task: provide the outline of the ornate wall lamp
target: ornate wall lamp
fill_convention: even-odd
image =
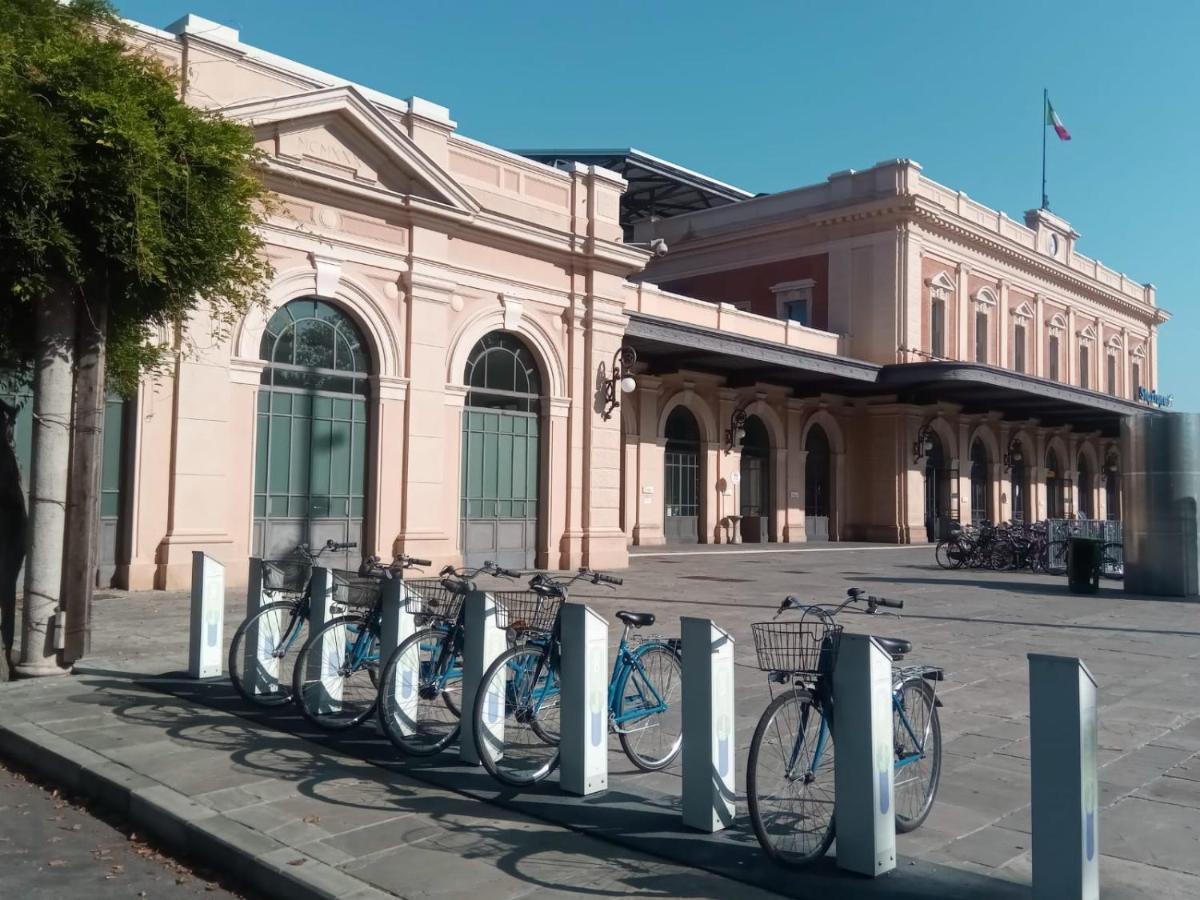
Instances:
[[[725,431],[725,443],[727,452],[738,448],[746,436],[746,423],[748,416],[745,407],[738,407],[731,415],[730,426]]]
[[[1109,484],[1112,480],[1117,478],[1119,474],[1119,461],[1116,452],[1110,449],[1106,457],[1103,465],[1102,474],[1105,484]]]
[[[913,460],[914,464],[918,463],[921,459],[926,457],[934,450],[934,444],[932,428],[932,420],[922,425],[913,444]]]
[[[1008,444],[1003,460],[1004,468],[1011,471],[1015,464],[1022,463],[1023,457],[1020,442],[1017,435],[1013,435]]]
[[[603,408],[601,413],[603,420],[608,421],[616,408],[620,406],[619,395],[632,393],[636,388],[636,382],[632,374],[632,369],[637,359],[636,351],[632,347],[622,346],[614,354],[610,376],[603,382]]]

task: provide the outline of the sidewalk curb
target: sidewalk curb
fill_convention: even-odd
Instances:
[[[24,767],[56,786],[87,798],[128,820],[133,826],[167,848],[232,877],[247,888],[268,897],[286,897],[290,900],[388,900],[396,896],[360,881],[299,850],[283,844],[190,799],[183,794],[28,721],[0,722],[0,756]]]

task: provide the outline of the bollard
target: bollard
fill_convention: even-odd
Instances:
[[[201,551],[192,551],[191,609],[189,653],[189,675],[194,678],[218,677],[222,674],[224,607],[224,565]]]
[[[1034,900],[1094,900],[1099,897],[1099,881],[1097,741],[1097,683],[1085,665],[1077,658],[1029,653],[1033,893]]]
[[[715,832],[730,826],[734,820],[736,790],[735,767],[736,745],[734,727],[734,639],[707,618],[682,617],[681,622],[682,656],[682,815],[686,826],[705,832]]]
[[[602,616],[581,603],[565,603],[561,611],[562,642],[560,730],[560,787],[570,793],[583,796],[606,790],[608,781],[608,625]]]
[[[465,599],[462,695],[460,742],[460,759],[475,766],[480,764],[475,742],[473,715],[476,693],[484,674],[496,658],[507,650],[506,632],[496,625],[495,615],[496,601],[492,595],[481,591],[470,591]],[[500,704],[499,728],[503,728],[503,702]],[[494,724],[488,728],[502,742],[502,731],[497,734]]]
[[[892,694],[892,662],[890,654],[869,635],[842,634],[833,677],[834,705],[836,718],[835,817],[837,824],[836,858],[838,867],[872,877],[895,869],[896,844],[894,802],[894,747]]]
[[[344,641],[332,630],[324,635],[320,654],[310,660],[306,681],[319,681],[318,712],[325,713],[336,712],[341,702],[342,683],[337,676],[344,650]],[[333,618],[334,588],[334,574],[332,570],[321,567],[313,567],[310,582],[309,631],[310,639]]]
[[[382,615],[380,635],[380,672],[394,656],[397,647],[416,632],[414,616],[408,610],[407,601],[409,589],[402,580],[394,578],[384,582],[382,590]],[[392,709],[396,715],[400,732],[407,735],[414,733],[418,707],[420,653],[406,653],[404,659],[397,660],[394,676]]]

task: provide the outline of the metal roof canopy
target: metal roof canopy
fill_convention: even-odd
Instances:
[[[753,197],[751,193],[633,148],[601,150],[517,150],[513,152],[539,162],[558,167],[562,162],[576,162],[603,167],[618,173],[628,181],[629,185],[621,200],[621,225],[627,229],[636,223],[724,205]]]
[[[690,369],[725,376],[730,387],[746,387],[761,382],[790,387],[799,397],[831,393],[852,397],[895,396],[898,402],[924,405],[942,402],[957,404],[968,414],[998,412],[1011,421],[1037,419],[1043,426],[1070,426],[1083,433],[1097,431],[1109,437],[1118,435],[1122,417],[1156,411],[1135,402],[1031,376],[977,364],[952,362],[932,362],[880,365],[728,334],[697,326],[631,312],[624,343],[633,347],[652,375]]]

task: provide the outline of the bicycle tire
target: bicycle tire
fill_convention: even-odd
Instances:
[[[426,688],[421,650],[424,641],[428,645],[435,644],[440,649],[444,641],[449,639],[444,631],[430,628],[419,631],[405,639],[391,654],[381,670],[377,716],[381,730],[398,751],[411,756],[431,756],[443,750],[459,737],[461,730],[461,675],[459,679],[459,703],[453,702],[446,691],[439,691],[436,697],[424,698]],[[394,686],[397,670],[402,659],[413,652],[414,646],[417,652],[418,679],[415,702],[418,708],[412,733],[406,733],[395,703],[388,701],[398,697]],[[420,715],[421,701],[426,700],[442,704],[453,716],[456,722],[451,726],[440,728],[430,724],[433,720]]]
[[[1046,571],[1056,573],[1067,571],[1069,561],[1069,543],[1065,541],[1053,541],[1048,544]]]
[[[644,644],[634,655],[646,671],[649,685],[667,702],[667,710],[651,714],[655,719],[654,728],[668,729],[674,736],[666,752],[658,756],[645,756],[636,747],[636,735],[641,734],[642,730],[618,731],[618,737],[625,754],[636,767],[644,771],[658,771],[670,766],[678,755],[682,745],[682,699],[681,695],[682,671],[679,656],[665,643]],[[615,696],[619,698],[615,716],[620,719],[630,696],[628,686],[631,679],[643,677],[635,667],[626,668]],[[651,673],[647,658],[661,659],[663,664],[674,673],[673,683],[669,677],[656,684],[658,678]],[[733,725],[731,721],[724,723],[731,755],[735,744]],[[674,724],[675,716],[679,717],[677,730]],[[670,714],[671,720],[662,718]]]
[[[1124,578],[1124,550],[1123,543],[1110,542],[1103,545],[1101,552],[1101,573],[1103,577],[1119,580]]]
[[[835,784],[833,751],[819,766],[821,787],[829,796],[816,807],[820,816],[811,832],[814,842],[798,851],[782,847],[782,840],[802,833],[791,824],[809,817],[793,813],[785,814],[783,827],[772,829],[772,823],[765,820],[764,798],[759,794],[767,788],[763,783],[766,765],[764,749],[771,737],[772,725],[786,707],[797,705],[796,721],[806,723],[811,711],[816,713],[819,722],[824,716],[808,690],[792,690],[777,697],[769,704],[759,721],[752,740],[747,766],[747,804],[754,832],[761,846],[771,859],[785,866],[797,868],[812,864],[825,856],[835,837],[834,808]],[[805,789],[819,782],[815,774],[812,780],[800,779]],[[833,729],[831,724],[827,733],[831,752],[833,748]],[[788,783],[796,784],[794,777]]]
[[[297,706],[306,720],[320,728],[330,731],[344,731],[361,724],[374,713],[378,697],[378,691],[370,669],[379,667],[377,660],[373,668],[370,663],[343,676],[340,668],[335,678],[343,678],[342,683],[326,687],[325,682],[331,660],[318,655],[314,660],[312,653],[321,654],[325,649],[325,637],[339,628],[368,628],[366,617],[350,615],[333,618],[310,636],[298,654],[293,674],[293,695]],[[362,672],[373,689],[368,692],[356,686],[355,693],[371,698],[366,702],[356,699],[348,702],[358,707],[349,709],[350,715],[345,715],[347,678]],[[346,650],[344,640],[338,648],[343,660]],[[312,679],[306,673],[319,672],[318,678]],[[371,639],[378,648],[378,635],[373,634]]]
[[[544,780],[558,767],[560,758],[557,729],[550,727],[548,722],[540,727],[535,725],[541,712],[535,710],[532,716],[520,709],[520,697],[515,700],[509,685],[509,664],[523,655],[529,657],[523,667],[513,667],[517,673],[528,672],[532,664],[534,672],[544,672],[552,679],[558,674],[549,670],[549,650],[542,646],[526,644],[513,647],[495,659],[479,681],[472,712],[473,737],[479,761],[493,778],[512,787],[526,787]],[[502,762],[512,763],[515,745],[509,742],[510,720],[515,724],[527,725],[542,747],[532,746],[528,755],[535,760],[528,771],[518,772],[512,766],[501,766]],[[485,723],[485,716],[493,720],[497,711],[489,706],[491,700],[497,696],[494,692],[502,684],[504,741],[499,753],[494,752],[493,741],[488,739],[492,726]],[[518,689],[523,695],[526,684],[521,684]],[[497,677],[504,680],[496,685]],[[605,710],[602,714],[607,721]]]
[[[923,779],[925,786],[921,804],[912,815],[903,815],[901,811],[904,806],[900,774],[917,763],[896,769],[895,787],[896,831],[902,833],[911,832],[923,824],[932,808],[940,781],[942,754],[941,732],[935,692],[931,685],[922,677],[915,676],[907,679],[894,690],[894,697],[910,691],[918,695],[928,714],[928,733],[924,757],[930,759],[929,774]],[[893,712],[895,742],[898,754],[902,754],[907,742],[911,743],[911,738],[903,724],[898,712],[894,707]],[[909,725],[915,730],[921,727],[910,719]]]
[[[303,616],[293,615],[299,604],[291,601],[276,601],[263,606],[252,616],[243,621],[236,631],[231,643],[227,661],[227,665],[231,683],[242,698],[257,705],[267,707],[283,705],[292,700],[293,672],[285,672],[287,651],[292,647],[298,646],[297,639],[303,632],[306,622]],[[279,670],[274,675],[266,674],[274,682],[277,689],[268,693],[257,692],[249,686],[246,671],[248,660],[242,659],[245,654],[243,647],[248,635],[253,634],[259,647],[255,654],[255,661],[263,662],[261,642],[264,623],[268,621],[276,621],[276,616],[288,615],[288,624],[276,645],[276,653],[280,643],[285,646],[283,653],[277,657]],[[279,629],[273,625],[267,633],[275,633]]]
[[[955,562],[950,553],[951,542],[943,540],[938,542],[935,549],[935,560],[940,567],[947,570],[951,570],[956,568]]]

